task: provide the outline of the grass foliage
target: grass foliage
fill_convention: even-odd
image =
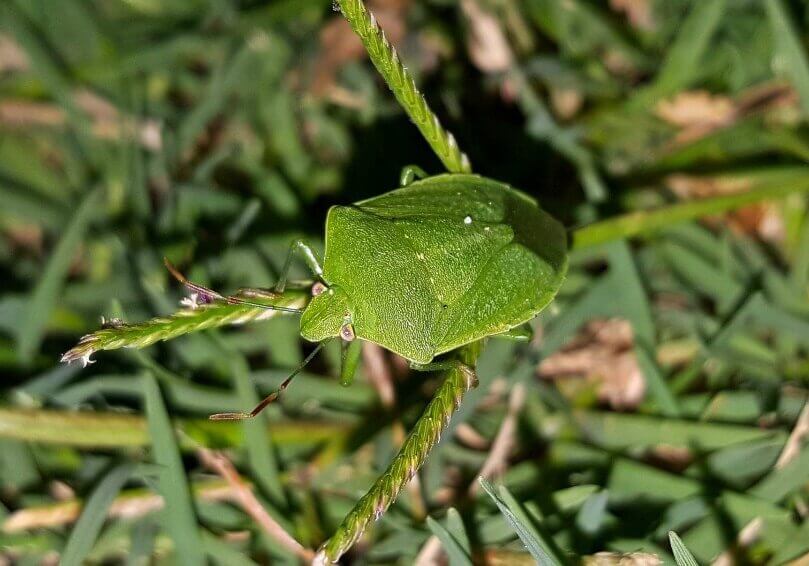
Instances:
[[[60,556],[62,564],[276,564],[312,555],[348,520],[363,526],[373,514],[380,516],[343,558],[355,564],[566,564],[658,558],[666,564],[738,563],[783,564],[809,556],[809,229],[806,192],[809,188],[809,13],[802,2],[783,0],[377,0],[367,2],[404,65],[386,70],[420,109],[409,118],[363,53],[359,41],[329,0],[5,0],[0,5],[0,362],[3,380],[0,422],[0,557],[31,565]],[[535,322],[530,344],[491,339],[477,361],[478,379],[430,455],[404,442],[436,390],[435,419],[443,422],[457,400],[435,374],[410,373],[384,352],[366,347],[360,377],[349,389],[338,385],[339,345],[330,343],[260,418],[242,423],[207,421],[210,413],[245,410],[276,388],[313,348],[299,339],[296,316],[221,303],[177,312],[183,293],[162,266],[166,256],[192,279],[226,292],[274,283],[291,239],[303,236],[321,246],[326,209],[396,188],[401,167],[413,162],[432,173],[468,167],[526,190],[569,227],[574,248],[569,276],[557,300]],[[299,308],[308,297],[303,283],[278,300]],[[214,450],[236,466],[234,478],[209,465]],[[426,465],[395,500],[389,494],[427,457]],[[96,364],[58,364],[61,356],[87,335],[68,358]],[[373,485],[359,515],[349,512]],[[281,532],[302,546],[279,543]]]

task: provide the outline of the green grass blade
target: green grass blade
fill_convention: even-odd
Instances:
[[[809,178],[805,173],[794,178],[766,182],[748,191],[678,203],[651,210],[637,211],[596,222],[578,229],[573,234],[573,249],[576,250],[618,239],[634,237],[643,234],[652,234],[670,226],[701,217],[729,211],[763,200],[778,199],[794,193],[809,191]]]
[[[472,552],[471,543],[462,518],[456,508],[451,507],[447,510],[446,523],[446,529],[461,546],[465,552],[471,556]]]
[[[205,550],[215,564],[223,566],[253,566],[257,564],[242,552],[233,547],[226,542],[209,533],[204,533],[203,538],[203,542],[205,546]]]
[[[108,508],[130,476],[134,466],[133,464],[122,464],[111,471],[103,478],[85,504],[80,517],[70,534],[65,549],[62,554],[60,562],[61,566],[81,566],[86,557],[91,550],[100,532],[106,517]]]
[[[463,547],[459,541],[440,523],[431,517],[427,517],[427,524],[431,531],[440,541],[450,561],[450,566],[472,566],[473,562],[469,554]]]
[[[247,419],[240,423],[244,430],[245,446],[250,467],[257,483],[269,497],[272,504],[278,508],[285,508],[288,503],[281,483],[279,467],[274,449],[274,444],[267,430],[268,418],[268,412],[264,412],[251,419]],[[246,359],[239,353],[227,347],[223,341],[216,336],[215,342],[222,349],[223,355],[229,358],[232,373],[232,377],[242,411],[248,411],[259,403],[260,399]]]
[[[557,557],[552,549],[553,547],[534,526],[528,517],[527,513],[520,503],[516,500],[504,486],[500,486],[498,495],[493,485],[481,476],[478,481],[483,488],[492,499],[509,524],[517,534],[533,558],[542,566],[562,566],[563,562]]]
[[[804,116],[809,115],[809,63],[801,40],[782,1],[778,0],[765,0],[764,4],[774,40],[776,53],[779,64],[797,91],[799,96]]]
[[[681,25],[677,36],[667,53],[652,89],[652,93],[658,97],[668,96],[689,85],[699,73],[711,39],[720,23],[726,7],[726,0],[703,0],[693,4],[693,8]]]
[[[25,318],[21,321],[17,339],[19,359],[24,363],[29,363],[38,348],[50,316],[55,307],[66,275],[75,253],[82,240],[91,220],[99,205],[101,190],[95,189],[87,195],[79,206],[57,245],[53,251],[42,275],[31,296]]]
[[[793,175],[786,171],[783,176],[777,172],[769,178],[764,178],[748,191],[678,203],[650,210],[642,210],[599,221],[577,229],[573,234],[573,249],[576,250],[623,238],[630,238],[644,234],[650,234],[671,226],[713,214],[719,214],[758,202],[783,198],[791,194],[809,191],[809,178],[806,174],[806,169],[802,168]]]
[[[791,493],[799,490],[806,485],[809,474],[809,449],[805,448],[795,458],[782,468],[775,469],[750,490],[753,495],[774,503],[781,501]]]
[[[126,566],[142,566],[149,563],[155,545],[155,541],[160,527],[154,522],[152,518],[147,518],[140,521],[132,528],[130,538],[131,540],[129,553],[127,557]]]
[[[202,549],[199,530],[183,465],[175,438],[157,382],[151,374],[146,374],[142,377],[148,426],[152,445],[152,456],[155,463],[162,467],[158,480],[159,490],[166,502],[165,507],[161,513],[164,528],[173,539],[177,555],[182,565],[201,566],[206,564]]]
[[[673,530],[668,533],[670,543],[674,554],[675,560],[678,566],[699,566],[697,562],[680,538]]]

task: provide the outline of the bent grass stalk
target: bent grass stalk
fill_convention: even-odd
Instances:
[[[216,302],[210,304],[200,305],[179,311],[168,317],[157,317],[141,323],[130,324],[116,323],[86,335],[81,338],[78,344],[63,355],[60,361],[68,363],[81,360],[84,366],[95,362],[89,358],[98,351],[125,348],[143,348],[160,341],[166,341],[193,332],[229,325],[240,324],[267,319],[277,315],[280,311],[267,310],[254,306]],[[308,302],[309,296],[307,291],[290,289],[276,299],[266,301],[266,305],[301,308]]]
[[[471,173],[471,165],[467,157],[460,149],[453,135],[444,129],[417,88],[413,79],[400,60],[396,51],[386,38],[375,17],[367,9],[361,0],[337,0],[342,13],[362,42],[372,62],[391,90],[397,100],[449,172],[457,173]]]
[[[474,372],[466,363],[476,361],[479,349],[474,345],[461,352],[463,363],[448,371],[443,383],[435,394],[398,453],[385,471],[343,520],[334,535],[321,547],[315,562],[319,564],[334,563],[355,544],[370,523],[380,517],[395,500],[399,492],[412,478],[421,467],[462,401],[464,394],[477,384]]]

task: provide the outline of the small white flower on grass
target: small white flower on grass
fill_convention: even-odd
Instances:
[[[195,292],[186,297],[185,297],[180,301],[180,305],[187,308],[193,310],[197,309],[200,305],[199,300],[199,294]]]
[[[82,367],[86,368],[87,366],[95,363],[95,360],[91,360],[91,356],[92,352],[88,352],[80,358],[82,365]]]

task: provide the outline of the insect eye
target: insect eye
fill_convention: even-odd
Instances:
[[[354,340],[356,336],[354,331],[353,324],[347,323],[341,327],[340,331],[340,335],[342,339],[349,342]]]
[[[321,294],[327,290],[327,286],[319,281],[314,283],[311,289],[311,293],[313,297],[315,297]]]

